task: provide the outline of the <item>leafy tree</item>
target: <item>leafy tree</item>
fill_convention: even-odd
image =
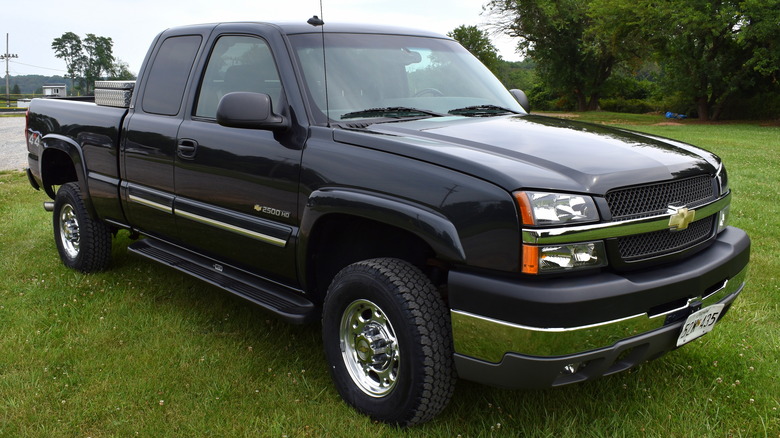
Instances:
[[[11,92],[10,94],[16,95],[20,95],[21,93],[21,91],[18,84],[14,84],[13,88],[12,86]]]
[[[775,77],[780,66],[780,2],[776,0],[690,0],[683,2],[672,0],[592,0],[591,14],[594,21],[593,32],[599,34],[610,32],[614,34],[640,36],[650,49],[663,72],[661,82],[668,96],[674,95],[694,105],[701,120],[718,120],[730,101],[737,96],[748,94],[762,78]]]
[[[88,95],[93,82],[113,72],[115,59],[112,50],[113,43],[111,38],[88,34],[84,40],[74,33],[67,32],[59,38],[54,39],[52,46],[56,57],[64,59],[69,76],[74,82],[74,88],[83,89]]]
[[[663,67],[665,88],[676,91],[689,100],[695,102],[699,118],[703,120],[718,119],[730,96],[747,86],[752,72],[743,68],[750,55],[738,43],[736,37],[742,25],[742,14],[737,1],[690,0],[683,2],[664,0],[656,3],[654,8],[643,9],[657,25],[656,34],[649,38]]]
[[[743,9],[742,31],[738,37],[738,42],[752,52],[752,56],[746,63],[746,67],[751,68],[764,77],[770,79],[772,83],[777,85],[780,80],[778,76],[780,72],[780,2],[776,0],[746,0],[740,3]]]
[[[113,65],[108,77],[111,80],[136,80],[136,75],[129,70],[129,65],[125,62],[121,60],[116,60]]]
[[[462,25],[447,34],[449,36],[457,41],[476,57],[487,67],[496,74],[499,65],[500,57],[495,47],[490,40],[486,32],[479,29],[475,26],[468,26]]]
[[[76,83],[82,81],[84,71],[86,67],[86,58],[83,53],[83,48],[81,38],[76,34],[72,32],[66,32],[59,38],[55,38],[51,46],[55,52],[55,56],[64,60],[66,64],[66,68],[68,72],[68,76],[74,80],[74,87],[76,87]]]
[[[107,37],[99,37],[93,34],[88,34],[84,41],[83,46],[86,60],[85,77],[87,85],[87,93],[89,93],[90,84],[94,84],[94,81],[102,78],[104,72],[107,74],[113,70],[114,57],[112,51],[112,39]]]
[[[598,103],[605,84],[616,64],[620,62],[627,49],[616,41],[608,39],[607,35],[588,32],[593,22],[589,13],[590,0],[491,0],[486,7],[495,27],[511,36],[518,38],[518,49],[536,62],[539,78],[550,89],[562,95],[574,97],[576,109],[581,111],[598,109]]]

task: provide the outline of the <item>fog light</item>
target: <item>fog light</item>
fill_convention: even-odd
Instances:
[[[718,227],[717,232],[719,233],[725,229],[728,225],[729,218],[729,214],[730,206],[726,206],[725,208],[721,210],[718,214]]]
[[[552,246],[537,246],[523,245],[523,263],[522,272],[532,274],[546,273],[579,269],[597,268],[608,265],[603,242],[596,241]]]

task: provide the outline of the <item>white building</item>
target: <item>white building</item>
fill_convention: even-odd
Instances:
[[[43,86],[43,93],[44,97],[63,97],[67,96],[66,88],[66,84],[50,84]]]

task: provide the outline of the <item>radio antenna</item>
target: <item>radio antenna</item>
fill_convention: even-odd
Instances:
[[[323,70],[324,78],[326,115],[327,121],[327,127],[330,128],[329,100],[326,58],[325,50],[324,21],[320,18],[323,17],[323,2],[320,0],[320,16],[315,15],[306,22],[309,24],[316,27],[320,27],[323,55]]]

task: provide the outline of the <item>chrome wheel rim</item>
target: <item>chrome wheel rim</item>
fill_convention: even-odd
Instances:
[[[399,371],[400,359],[399,348],[395,332],[384,311],[371,301],[361,299],[353,302],[346,308],[342,316],[340,328],[340,339],[342,356],[348,372],[354,383],[366,394],[373,397],[381,397],[390,393],[396,385]]]
[[[73,207],[69,204],[65,204],[60,212],[59,225],[60,223],[60,239],[65,253],[72,259],[76,258],[79,254],[80,238],[79,224]]]

